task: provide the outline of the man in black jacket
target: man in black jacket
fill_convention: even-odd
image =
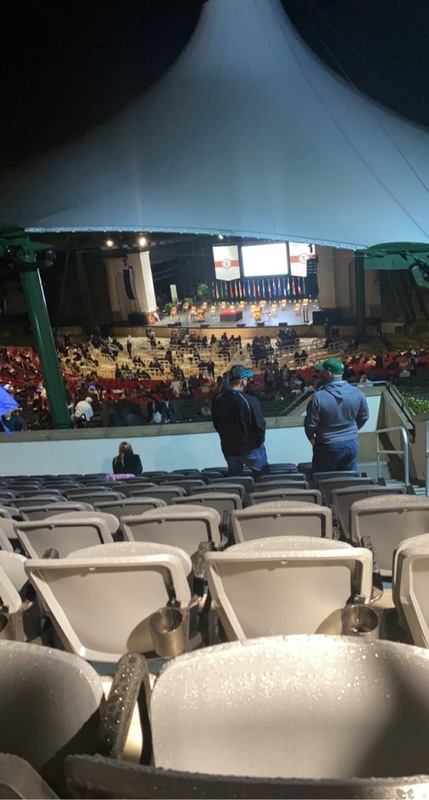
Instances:
[[[229,388],[222,390],[212,403],[212,418],[213,424],[220,437],[222,451],[228,466],[228,475],[233,476],[243,475],[243,465],[249,466],[255,478],[270,472],[264,443],[266,425],[259,402],[255,397],[245,394],[245,390],[253,372],[242,365],[234,365],[229,372]]]

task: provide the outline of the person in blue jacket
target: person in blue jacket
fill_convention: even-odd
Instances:
[[[322,387],[314,393],[308,404],[304,425],[307,437],[313,446],[312,472],[347,471],[356,471],[359,448],[359,431],[369,418],[368,404],[362,390],[343,380],[344,366],[337,358],[329,358],[322,363],[315,366],[320,372]]]

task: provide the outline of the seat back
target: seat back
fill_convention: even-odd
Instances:
[[[144,542],[127,541],[119,542],[107,543],[86,548],[70,553],[67,557],[67,559],[93,557],[107,557],[112,558],[154,555],[174,554],[181,560],[185,575],[189,577],[192,571],[192,562],[188,554],[184,551],[177,547],[149,542]]]
[[[181,497],[186,495],[186,490],[180,486],[168,484],[169,485],[155,486],[142,490],[134,490],[129,493],[129,497],[137,496],[141,497],[148,496],[162,499],[168,506],[174,497]]]
[[[223,494],[227,493],[232,494],[238,494],[243,504],[245,497],[245,490],[243,485],[239,483],[223,481],[219,483],[211,483],[207,485],[210,487],[210,492],[219,492]],[[193,497],[195,494],[206,493],[208,489],[207,487],[195,487],[191,488],[190,493]]]
[[[219,514],[214,509],[199,505],[186,504],[182,506],[175,505],[165,508],[155,509],[138,516],[125,516],[121,518],[122,527],[124,538],[133,541],[148,541],[172,545],[182,549],[191,556],[198,551],[199,545],[203,542],[212,542],[215,547],[219,546],[221,541],[219,529],[221,520]]]
[[[79,502],[65,501],[65,502],[41,504],[28,505],[23,507],[26,520],[42,520],[58,514],[79,511],[83,511],[87,514],[93,512],[93,506],[88,503]]]
[[[394,554],[393,578],[392,591],[394,602],[401,619],[405,621],[412,636],[413,641],[417,646],[429,648],[429,533],[408,539],[401,543]]]
[[[332,629],[341,632],[340,611],[352,595],[362,595],[369,603],[372,587],[372,556],[369,550],[362,548],[317,548],[313,539],[311,549],[287,549],[287,537],[282,537],[281,545],[269,550],[271,539],[264,541],[269,543],[266,548],[232,548],[220,553],[207,553],[206,558],[206,574],[211,594],[224,629],[229,639],[253,638],[267,635],[328,632]]]
[[[304,474],[296,471],[295,472],[287,471],[283,472],[274,470],[274,472],[270,466],[270,473],[259,477],[257,484],[268,482],[270,482],[274,480],[280,482],[283,480],[294,482],[298,481],[299,482],[308,480]]]
[[[173,595],[183,609],[190,603],[191,593],[181,554],[163,553],[159,555],[131,555],[124,557],[95,557],[89,556],[59,559],[27,560],[25,569],[41,600],[48,609],[54,625],[65,647],[90,661],[115,662],[126,652],[150,653],[153,649],[149,625],[149,617],[160,608],[167,605]]]
[[[381,573],[384,577],[390,577],[392,573],[393,554],[398,545],[404,540],[425,533],[429,533],[429,498],[405,495],[381,496],[358,501],[352,504],[351,511],[351,538],[353,544],[361,544],[364,537],[370,537],[378,559]]]
[[[304,502],[296,502],[280,501],[269,503],[262,503],[232,512],[231,517],[234,538],[237,543],[251,539],[257,539],[272,536],[297,535],[303,535],[332,538],[332,513],[330,509],[317,505]]]
[[[97,735],[101,720],[99,708],[103,697],[103,689],[101,681],[94,669],[80,659],[63,652],[26,643],[3,641],[0,648],[0,713],[2,721],[0,732],[0,751],[18,755],[30,763],[60,796],[65,796],[63,761],[68,753],[83,752],[92,753],[97,752]],[[17,794],[13,796],[33,796]]]
[[[209,480],[209,486],[211,487],[215,485],[224,484],[237,484],[243,486],[246,493],[253,491],[255,486],[255,481],[253,477],[249,475],[244,476],[236,476],[227,477],[229,476],[224,476],[220,478],[215,478],[211,477]]]
[[[50,519],[25,522],[14,522],[14,528],[16,535],[25,551],[32,558],[42,558],[48,549],[52,548],[58,551],[60,558],[64,557],[74,550],[100,543],[113,541],[108,525],[96,515],[88,514],[84,519],[69,520],[66,516],[61,515],[54,520]]]
[[[314,504],[322,505],[322,497],[321,492],[315,489],[309,489],[279,488],[277,489],[270,489],[267,491],[254,491],[249,496],[249,503],[252,505],[268,502],[282,501],[297,502],[306,502]]]
[[[255,489],[260,492],[273,490],[274,489],[285,489],[290,488],[296,490],[309,488],[309,483],[304,480],[291,480],[288,478],[283,478],[277,479],[276,476],[270,475],[270,480],[258,482],[255,485]]]
[[[371,485],[376,485],[377,481],[374,479],[366,477],[339,477],[333,478],[318,480],[317,488],[321,491],[325,503],[329,506],[332,504],[331,493],[334,489],[340,489],[348,486]]]
[[[320,480],[342,478],[361,477],[360,472],[354,471],[336,470],[338,471],[330,471],[312,472],[311,477],[312,483],[315,488],[319,488],[318,484]]]
[[[364,499],[382,495],[406,494],[406,488],[405,484],[391,487],[376,485],[371,485],[357,486],[353,485],[331,490],[331,504],[332,508],[336,514],[342,532],[347,540],[351,540],[351,507],[353,503]]]
[[[121,500],[113,501],[97,501],[94,505],[95,509],[115,516],[119,519],[125,515],[138,515],[152,509],[160,507],[167,507],[165,501],[159,498],[146,496],[142,497],[127,497]]]
[[[429,655],[425,650],[387,641],[368,642],[350,637],[287,636],[218,645],[172,659],[164,667],[154,686],[150,706],[155,766],[167,769],[213,774],[279,778],[349,780],[390,776],[427,775],[427,731],[429,724]],[[352,788],[337,794],[332,787],[330,797],[371,796],[366,794],[355,795]],[[298,784],[289,794],[278,793],[277,797],[297,797]],[[305,797],[320,797],[320,787],[314,787]],[[184,700],[184,687],[188,687],[192,702]],[[201,735],[201,720],[204,720],[204,735]]]
[[[215,509],[219,514],[222,522],[225,514],[230,514],[233,510],[243,508],[242,501],[239,495],[231,493],[213,492],[208,490],[207,492],[197,493],[189,497],[180,498],[176,498],[172,501],[172,505],[184,505],[182,504],[202,505],[206,507]]]

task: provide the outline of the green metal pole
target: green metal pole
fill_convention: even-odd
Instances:
[[[355,266],[356,307],[357,337],[357,343],[367,342],[366,327],[365,296],[364,255],[355,252],[354,262]]]
[[[66,396],[57,356],[39,270],[35,269],[30,271],[21,271],[20,275],[29,313],[31,324],[39,355],[51,415],[54,428],[71,428],[71,422],[70,416],[67,406]]]

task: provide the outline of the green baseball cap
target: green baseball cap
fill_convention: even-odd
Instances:
[[[315,367],[316,370],[324,370],[329,372],[334,375],[342,375],[344,372],[344,367],[343,363],[339,360],[335,358],[329,358],[320,364],[316,364]]]

